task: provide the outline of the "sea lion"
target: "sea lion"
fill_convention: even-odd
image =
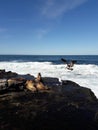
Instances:
[[[35,80],[36,84],[36,88],[39,90],[44,90],[49,88],[45,86],[41,76],[41,72],[40,74],[39,72]]]
[[[40,73],[38,73],[37,77],[33,80],[27,80],[25,86],[27,89],[33,92],[37,91],[42,90],[48,89],[49,88],[44,85],[44,84]]]
[[[20,85],[24,85],[24,82],[27,81],[23,78],[12,78],[7,80],[8,86],[9,87],[14,86],[18,85],[16,86]]]
[[[10,87],[14,85],[16,85],[17,82],[16,79],[8,79],[7,83],[8,81],[8,87]]]
[[[26,89],[27,89],[33,92],[37,91],[36,85],[34,81],[32,80],[27,80],[25,84]]]
[[[11,89],[19,90],[23,90],[24,89],[24,85],[26,81],[24,78],[12,78],[7,80],[7,85],[8,89],[12,88]]]
[[[45,90],[46,88],[42,82],[38,82],[37,84],[36,82],[36,86],[37,90]]]
[[[35,82],[43,82],[41,74],[42,73],[38,73],[37,77],[35,78]]]

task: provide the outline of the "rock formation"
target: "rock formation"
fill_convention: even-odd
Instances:
[[[90,89],[80,86],[74,82],[68,80],[62,81],[62,83],[61,84],[57,78],[43,77],[41,77],[41,83],[45,86],[46,86],[51,89],[45,89],[41,91],[36,91],[37,88],[34,86],[35,91],[25,91],[23,90],[27,90],[24,86],[26,83],[30,81],[32,87],[32,83],[36,78],[33,76],[29,75],[21,76],[17,74],[10,72],[8,77],[8,72],[3,72],[2,76],[0,78],[0,130],[37,130],[53,130],[58,129],[65,130],[98,130],[98,100],[94,94]],[[39,84],[40,81],[35,81]],[[18,90],[18,92],[16,88],[20,88]]]

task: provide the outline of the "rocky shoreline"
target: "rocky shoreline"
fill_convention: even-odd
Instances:
[[[58,78],[42,77],[42,78],[44,85],[48,87],[48,89],[41,89],[37,91],[31,91],[27,89],[24,85],[25,84],[27,80],[33,80],[37,77],[27,74],[28,75],[20,75],[16,73],[9,71],[11,72],[7,72],[4,70],[0,70],[0,130],[53,130],[58,129],[65,130],[98,130],[98,100],[94,94],[90,89],[80,86],[74,82],[66,80],[61,82],[60,83]],[[9,84],[8,80],[11,80],[10,84]],[[14,79],[13,81],[12,83],[12,79]]]

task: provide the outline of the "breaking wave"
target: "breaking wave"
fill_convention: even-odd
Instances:
[[[11,62],[0,62],[0,69],[5,69],[6,71],[10,71],[15,72],[19,74],[30,74],[36,76],[39,71],[41,73],[43,77],[55,77],[59,78],[63,80],[71,80],[77,83],[82,86],[89,88],[94,92],[97,97],[98,97],[98,65],[90,64],[78,64],[74,65],[74,67],[72,71],[67,69],[66,66],[67,65],[61,64],[54,64],[51,62],[20,62],[15,61]]]

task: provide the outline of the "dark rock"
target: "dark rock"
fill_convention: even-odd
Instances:
[[[8,79],[9,78],[15,77],[19,74],[9,71],[7,72],[4,70],[0,70],[0,79],[4,78]]]
[[[59,129],[74,130],[98,130],[98,101],[96,97],[92,91],[90,89],[80,86],[74,82],[66,80],[67,81],[62,81],[62,85],[57,78],[42,77],[43,83],[50,87],[50,90],[45,90],[33,93],[29,91],[10,91],[3,93],[0,94],[0,130],[37,130],[50,130]],[[12,86],[17,85],[15,86],[21,86],[20,83],[20,76],[19,78],[18,76],[17,81],[13,82],[16,84],[11,83]],[[14,78],[10,78],[11,80]]]
[[[57,86],[60,85],[59,79],[57,78],[45,77],[42,78],[42,79],[45,85],[47,85],[49,87]]]
[[[3,91],[7,92],[4,90],[24,90],[25,86],[25,84],[26,80],[33,79],[34,79],[34,76],[33,76],[29,74],[25,75],[20,75],[16,73],[10,71],[6,72],[5,70],[0,70],[0,93],[3,93],[1,91],[5,92]]]
[[[32,75],[28,74],[24,75],[17,75],[17,78],[23,78],[27,80],[34,80],[36,78]]]

